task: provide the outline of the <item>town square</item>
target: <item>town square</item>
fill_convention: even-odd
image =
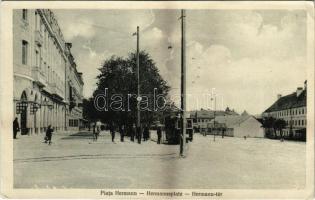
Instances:
[[[307,27],[307,11],[302,9],[125,9],[43,9],[38,7],[12,10],[13,46],[13,113],[11,138],[13,146],[13,188],[18,189],[138,189],[204,189],[303,190],[307,185],[307,148],[313,133],[309,131],[309,91],[313,91],[313,80],[308,80]],[[191,195],[203,195],[195,191]]]

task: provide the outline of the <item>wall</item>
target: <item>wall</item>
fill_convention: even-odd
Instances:
[[[264,131],[260,122],[258,122],[255,118],[251,117],[250,117],[239,125],[234,127],[234,137],[245,137],[243,136],[250,137],[256,137],[263,138],[264,136]]]

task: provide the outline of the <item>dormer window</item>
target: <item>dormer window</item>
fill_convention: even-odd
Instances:
[[[28,13],[27,9],[22,9],[22,19],[25,21],[27,21],[28,17]]]

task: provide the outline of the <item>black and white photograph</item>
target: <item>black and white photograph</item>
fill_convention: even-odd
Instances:
[[[296,4],[281,2],[279,7],[251,6],[242,8],[238,3],[236,8],[209,4],[197,8],[170,4],[170,8],[126,6],[119,8],[96,3],[86,7],[79,4],[74,8],[67,6],[41,6],[35,2],[31,6],[7,6],[10,15],[11,39],[12,61],[7,67],[12,74],[7,74],[12,82],[13,89],[8,110],[13,112],[6,119],[10,125],[5,137],[12,142],[12,157],[10,162],[12,166],[12,190],[48,190],[97,189],[95,196],[101,198],[193,198],[225,198],[227,190],[245,190],[300,191],[297,197],[286,192],[287,198],[312,196],[310,188],[314,188],[314,162],[313,158],[314,146],[314,52],[310,51],[310,42],[313,49],[314,25],[313,8],[309,8],[311,4],[300,2]]]

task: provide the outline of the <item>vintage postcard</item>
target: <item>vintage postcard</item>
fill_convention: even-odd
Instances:
[[[141,1],[30,1],[3,1],[1,5],[1,70],[0,74],[1,164],[1,197],[6,198],[97,198],[120,199],[238,199],[281,198],[312,199],[314,192],[314,8],[312,2],[273,2]]]

